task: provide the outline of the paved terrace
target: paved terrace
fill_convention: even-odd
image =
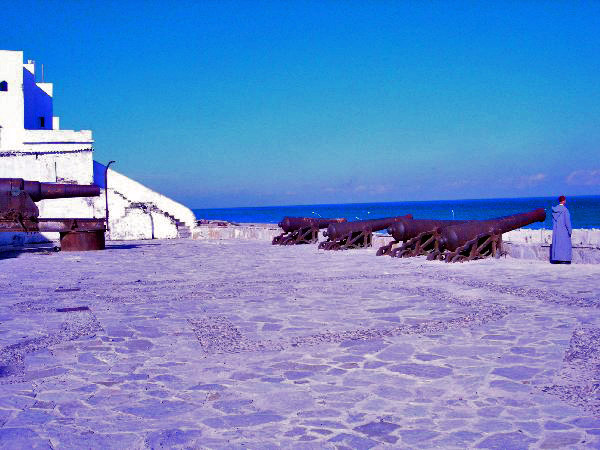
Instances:
[[[316,246],[274,247],[265,242],[176,240],[111,243],[105,252],[53,253],[40,250],[0,254],[0,448],[256,448],[559,448],[600,447],[599,349],[600,265],[555,266],[539,261],[500,259],[452,265],[420,259],[401,260],[374,256],[374,249],[343,252],[317,251]]]

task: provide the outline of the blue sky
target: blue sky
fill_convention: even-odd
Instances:
[[[0,48],[25,51],[25,57],[44,64],[45,80],[55,83],[55,114],[61,116],[62,129],[93,129],[97,161],[117,160],[115,169],[193,208],[442,199],[600,194],[600,2],[570,1],[441,2],[341,1],[205,2],[23,0],[3,4]]]

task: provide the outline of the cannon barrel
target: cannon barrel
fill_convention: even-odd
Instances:
[[[440,220],[418,219],[401,219],[390,226],[387,231],[397,241],[406,241],[415,237],[424,232],[433,230],[439,227],[444,227],[459,224],[467,221],[455,220]]]
[[[30,181],[18,178],[0,178],[0,192],[23,191],[35,202],[46,199],[68,198],[79,197],[91,197],[100,195],[100,188],[95,185],[85,185],[65,184]]]
[[[546,218],[546,212],[542,207],[528,212],[488,220],[478,221],[470,221],[465,223],[444,227],[441,232],[440,246],[450,251],[454,251],[465,243],[481,234],[487,233],[492,234],[502,234],[536,222],[543,222]]]
[[[323,233],[331,242],[351,233],[363,231],[368,229],[372,232],[379,231],[390,227],[393,223],[403,219],[411,219],[413,215],[409,214],[404,216],[392,217],[377,219],[363,220],[341,223],[334,223],[329,225],[326,232]]]
[[[282,220],[278,225],[284,232],[288,233],[302,228],[311,227],[315,227],[320,229],[327,228],[330,224],[335,223],[339,223],[346,222],[346,218],[323,218],[301,217],[291,217],[285,216]]]

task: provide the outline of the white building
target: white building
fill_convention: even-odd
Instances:
[[[8,176],[7,171],[21,173],[40,181],[63,181],[89,184],[93,182],[92,160],[93,150],[92,131],[88,131],[59,130],[59,118],[54,116],[52,100],[53,88],[52,83],[35,82],[35,65],[31,60],[23,65],[23,53],[19,51],[10,51],[0,50],[0,151],[2,159],[0,163],[0,172],[2,177]],[[9,163],[3,158],[9,158]]]
[[[0,178],[22,178],[36,181],[87,184],[95,183],[103,189],[102,197],[95,198],[49,200],[39,202],[40,217],[105,217],[104,166],[93,160],[93,142],[91,130],[61,130],[59,118],[53,114],[53,83],[36,82],[35,64],[32,60],[23,64],[23,52],[0,50]],[[188,208],[157,193],[109,168],[108,172],[109,186],[110,231],[108,239],[132,239],[189,237],[195,224],[194,214]],[[0,245],[12,245],[58,238],[51,233],[38,234],[10,233],[0,233]]]

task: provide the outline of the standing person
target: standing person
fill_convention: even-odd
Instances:
[[[572,254],[571,236],[572,230],[569,212],[565,205],[566,201],[566,197],[562,194],[559,198],[559,205],[553,207],[552,210],[553,231],[552,240],[551,255],[550,262],[556,264],[571,264]]]

